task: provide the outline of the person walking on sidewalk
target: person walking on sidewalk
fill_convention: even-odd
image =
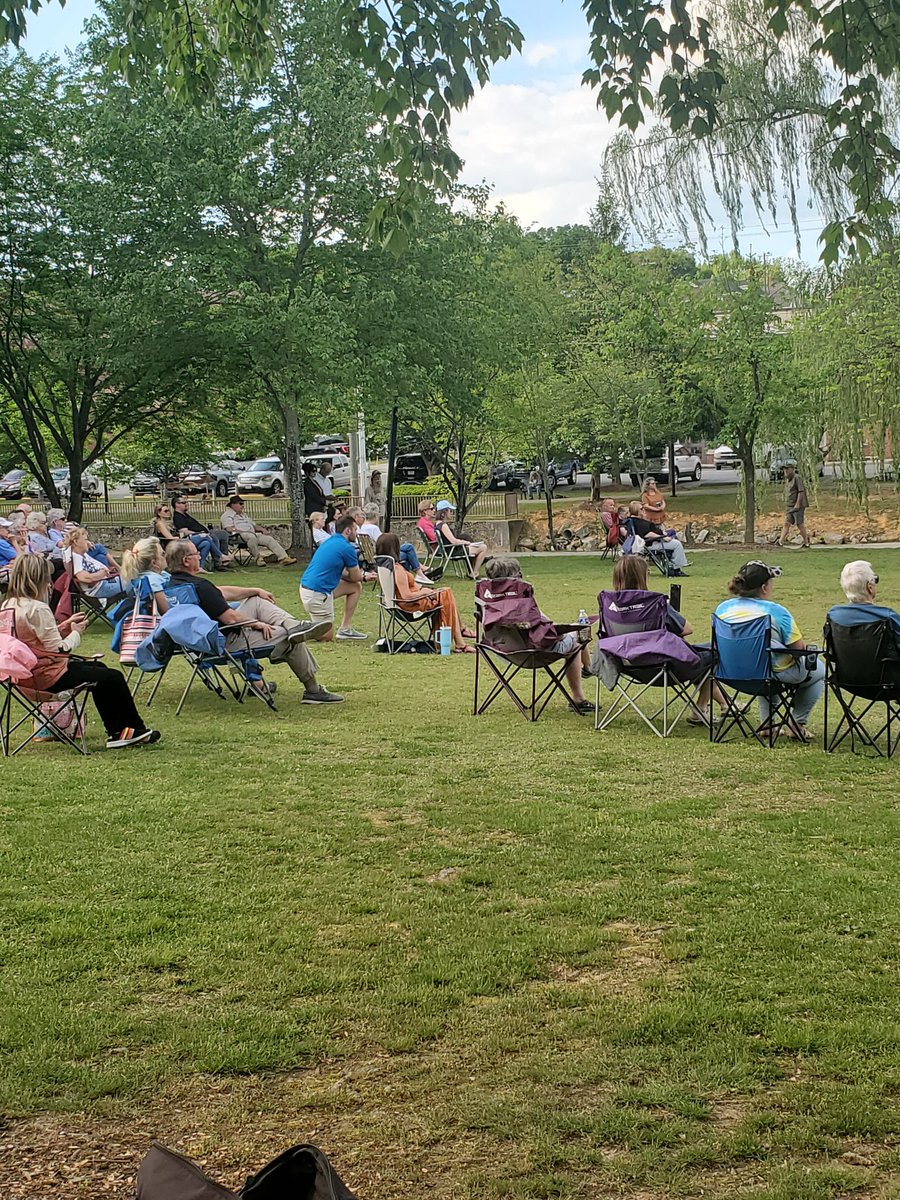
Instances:
[[[786,513],[783,528],[778,543],[779,547],[785,545],[790,534],[792,526],[801,534],[803,548],[808,548],[811,542],[805,524],[805,512],[808,505],[808,498],[804,482],[796,470],[796,463],[790,459],[784,465],[785,487],[785,501]]]

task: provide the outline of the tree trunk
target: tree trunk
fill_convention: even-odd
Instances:
[[[81,455],[77,455],[74,459],[70,459],[68,463],[70,492],[68,508],[68,520],[81,524],[84,499],[82,485],[82,471],[83,461]]]
[[[756,488],[755,469],[752,444],[748,446],[739,442],[738,450],[742,465],[743,481],[742,495],[744,506],[744,541],[751,545],[755,543],[755,492]]]
[[[602,472],[598,466],[593,466],[591,474],[591,484],[590,501],[593,503],[598,503],[602,501]]]
[[[301,443],[298,417],[295,409],[289,404],[281,403],[280,407],[284,433],[284,456],[290,513],[291,535],[292,539],[290,549],[292,555],[308,551],[311,543],[311,534],[305,519],[305,505],[303,483],[303,473],[299,454]]]
[[[615,489],[621,487],[621,461],[618,449],[615,449],[611,456],[611,473],[612,487]]]

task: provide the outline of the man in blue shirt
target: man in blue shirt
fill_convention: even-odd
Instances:
[[[362,587],[362,571],[359,565],[356,545],[357,527],[353,517],[344,514],[336,523],[334,535],[319,545],[301,579],[300,595],[311,621],[326,620],[330,622],[329,631],[319,640],[330,641],[334,636],[334,599],[344,596],[344,613],[342,623],[336,635],[338,640],[363,640],[368,635],[352,628],[352,617],[360,598]]]
[[[5,518],[0,518],[0,567],[6,567],[16,558],[19,552],[19,548],[11,540],[13,528],[12,523]]]
[[[864,560],[857,560],[846,564],[841,573],[840,583],[849,603],[833,606],[828,613],[828,619],[834,623],[846,626],[856,626],[886,620],[891,621],[896,641],[900,646],[900,615],[894,610],[876,603],[877,589],[879,577],[874,571],[872,564]]]

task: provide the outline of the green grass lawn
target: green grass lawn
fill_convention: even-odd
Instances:
[[[0,1190],[6,1197],[96,1197],[109,1183],[111,1143],[128,1146],[119,1163],[136,1161],[151,1133],[206,1159],[232,1184],[288,1143],[319,1141],[365,1198],[756,1196],[781,1200],[900,1195],[900,921],[897,765],[793,744],[708,746],[701,731],[682,729],[663,744],[628,719],[602,734],[556,701],[533,727],[500,701],[480,719],[471,718],[473,657],[375,656],[370,643],[321,647],[321,680],[347,697],[339,708],[301,707],[292,675],[277,669],[279,713],[197,692],[179,721],[172,716],[184,668],[173,669],[152,710],[165,739],[155,748],[107,754],[95,715],[89,732],[96,753],[83,760],[59,746],[34,747],[3,763],[0,979],[0,1106],[11,1120],[0,1138]],[[532,559],[527,566],[545,612],[568,621],[609,581],[610,565],[595,558]],[[816,641],[846,552],[781,553],[787,572],[777,591]],[[740,557],[708,552],[684,582],[683,611],[700,630]],[[66,1176],[31,1175],[16,1188],[16,1164],[29,1156],[78,1160]],[[888,604],[900,594],[898,555],[869,548]],[[241,572],[295,608],[294,572]],[[375,632],[375,596],[368,588],[355,625]],[[464,615],[471,613],[471,585],[454,582]]]

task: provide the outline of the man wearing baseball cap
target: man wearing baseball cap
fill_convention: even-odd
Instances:
[[[450,515],[456,511],[455,505],[446,500],[439,500],[436,506],[435,530],[439,539],[448,547],[465,547],[465,557],[470,566],[471,578],[478,580],[481,565],[487,553],[487,544],[480,541],[472,541],[464,536],[458,536],[449,524]],[[460,554],[451,552],[451,557],[458,558]]]
[[[732,598],[721,603],[715,611],[717,617],[730,623],[738,623],[764,616],[768,618],[772,633],[772,649],[807,650],[807,645],[795,620],[789,610],[772,599],[773,581],[784,573],[781,568],[753,560],[744,564],[727,586]],[[806,658],[785,654],[773,654],[771,664],[774,677],[788,684],[799,684],[794,700],[792,716],[799,734],[786,727],[783,731],[788,736],[807,742],[814,740],[806,726],[812,710],[824,692],[825,664],[820,656],[813,667],[808,667]],[[769,722],[769,702],[760,696],[759,705],[763,725]]]
[[[802,537],[802,547],[809,548],[810,538],[805,526],[805,512],[808,505],[808,498],[804,482],[796,471],[796,462],[790,458],[784,465],[785,491],[785,519],[778,545],[785,545],[793,525]]]

